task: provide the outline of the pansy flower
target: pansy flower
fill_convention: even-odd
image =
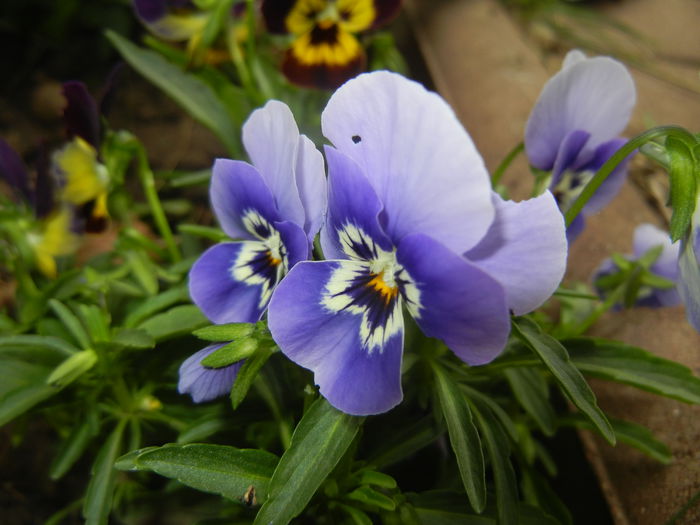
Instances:
[[[78,246],[78,238],[71,230],[73,214],[70,208],[64,204],[54,202],[53,187],[48,171],[46,155],[41,155],[37,165],[35,181],[31,185],[28,172],[20,157],[4,140],[0,139],[0,179],[5,180],[15,194],[22,208],[30,211],[33,216],[9,228],[26,230],[26,235],[23,240],[27,242],[33,256],[34,263],[41,273],[50,278],[55,278],[57,273],[57,258],[74,252]]]
[[[78,215],[84,222],[79,229],[93,233],[102,231],[107,227],[108,215],[107,201],[110,183],[108,170],[100,160],[99,153],[101,141],[101,130],[97,103],[81,82],[68,82],[63,85],[63,93],[67,102],[64,112],[64,120],[69,141],[52,154],[52,170],[61,187],[61,199],[79,209]]]
[[[608,57],[586,58],[582,52],[574,50],[567,54],[562,69],[547,82],[528,120],[525,133],[525,147],[531,166],[551,173],[550,188],[563,212],[567,210],[596,172],[626,141],[618,136],[626,127],[636,100],[636,92],[632,77],[621,63]],[[585,216],[598,212],[611,201],[624,183],[628,159],[621,163],[600,187],[567,231],[568,238],[573,241],[584,228]]]
[[[181,41],[190,40],[202,32],[207,20],[207,14],[203,12],[198,12],[193,9],[192,1],[186,0],[134,0],[133,4],[136,14],[143,24],[154,34],[166,41]]]
[[[326,203],[326,185],[323,158],[310,139],[300,134],[291,112],[285,104],[271,100],[264,108],[254,111],[243,127],[243,143],[252,163],[218,158],[214,165],[210,189],[210,198],[214,212],[224,232],[236,241],[221,243],[209,248],[194,264],[189,275],[189,287],[192,300],[213,323],[257,322],[266,311],[273,291],[285,274],[298,262],[309,258],[314,237],[320,228]],[[207,384],[206,377],[193,381],[189,379],[202,372],[199,358],[185,363],[181,371],[180,391],[201,399],[200,390]],[[224,369],[205,369],[213,377],[221,377]]]
[[[668,233],[651,224],[644,224],[638,226],[634,231],[632,255],[625,257],[630,261],[637,261],[651,250],[660,247],[661,250],[657,258],[648,268],[651,273],[673,283],[677,283],[679,279],[678,257],[679,253],[679,243],[672,243]],[[676,287],[666,288],[654,288],[650,286],[642,286],[637,295],[636,306],[659,307],[674,306],[680,304],[681,300]],[[594,282],[616,273],[620,270],[612,259],[607,259],[595,270],[593,278]]]
[[[519,204],[503,201],[491,191],[488,173],[471,140],[443,99],[397,74],[378,72],[359,76],[342,86],[331,98],[322,115],[323,133],[334,145],[325,147],[329,172],[328,210],[320,239],[326,261],[298,263],[275,290],[269,307],[268,324],[274,340],[291,360],[311,370],[322,394],[337,408],[350,414],[365,415],[387,411],[402,400],[401,367],[404,332],[403,314],[406,309],[426,335],[440,339],[470,366],[488,363],[504,349],[510,329],[509,311],[522,315],[541,304],[554,291],[563,274],[567,248],[562,217],[550,193]]]
[[[263,0],[262,13],[269,31],[273,33],[292,35],[293,40],[285,55],[281,69],[290,81],[301,86],[329,89],[335,88],[363,71],[366,65],[365,51],[355,35],[378,27],[389,21],[399,11],[401,0]]]

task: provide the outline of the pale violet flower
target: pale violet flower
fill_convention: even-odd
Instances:
[[[224,232],[236,241],[220,243],[208,249],[194,264],[189,275],[189,289],[192,300],[213,323],[257,322],[266,311],[273,289],[295,263],[309,258],[313,240],[320,227],[326,205],[326,182],[322,155],[308,138],[300,134],[289,107],[279,101],[269,101],[266,106],[253,112],[243,127],[243,143],[252,163],[219,158],[214,164],[210,189],[210,198],[214,212]],[[191,393],[196,400],[198,389],[204,389],[206,376],[189,383],[185,372],[195,365],[185,362],[181,371],[179,389]],[[223,369],[207,369],[213,377]]]
[[[680,253],[678,261],[680,276],[678,287],[681,298],[686,308],[686,315],[689,322],[700,333],[700,199],[698,199],[689,229],[686,235],[681,241]]]
[[[619,137],[627,125],[636,100],[636,91],[632,77],[622,63],[608,57],[587,58],[581,51],[573,50],[567,54],[562,69],[547,82],[528,120],[525,133],[525,150],[532,166],[552,174],[550,188],[562,210],[567,210],[596,172],[627,140]],[[568,239],[573,241],[584,228],[585,217],[599,211],[611,201],[623,184],[626,176],[628,156],[604,182],[567,230]]]
[[[295,362],[313,371],[321,392],[337,409],[360,416],[388,411],[402,400],[401,369],[404,333],[403,312],[405,308],[426,335],[440,339],[464,361],[472,365],[488,363],[504,349],[510,329],[510,313],[523,314],[542,304],[555,290],[564,272],[567,247],[562,217],[550,192],[522,203],[503,201],[491,191],[488,173],[471,140],[447,104],[439,96],[397,74],[376,71],[349,81],[333,95],[322,115],[323,133],[334,144],[325,149],[329,169],[327,217],[321,231],[321,244],[327,261],[297,263],[274,291],[268,314],[269,329],[282,352]]]

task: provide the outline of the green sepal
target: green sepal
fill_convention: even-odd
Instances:
[[[673,137],[668,137],[666,141],[666,148],[669,158],[670,193],[669,198],[669,203],[673,210],[670,225],[671,240],[674,242],[682,238],[686,233],[690,225],[693,213],[695,209],[697,197],[698,171],[698,164],[694,158],[692,150],[686,142]]]
[[[97,355],[93,349],[86,349],[72,355],[66,359],[53,370],[46,380],[46,384],[54,387],[63,388],[77,379],[83,374],[89,370],[94,366],[98,359]]]
[[[201,360],[200,364],[205,367],[210,368],[221,368],[229,366],[251,356],[255,352],[259,345],[259,340],[252,338],[247,338],[233,341],[220,348]]]
[[[245,338],[253,334],[256,328],[256,324],[252,323],[231,323],[225,324],[207,326],[194,331],[192,334],[201,339],[214,342],[231,341],[238,339]]]
[[[383,510],[392,511],[396,510],[396,504],[393,499],[379,492],[368,486],[361,486],[346,495],[345,498],[354,501],[364,504],[371,507],[376,507]]]

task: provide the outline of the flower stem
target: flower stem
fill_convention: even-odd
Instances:
[[[496,169],[491,177],[492,187],[496,187],[503,175],[510,165],[520,153],[524,151],[524,143],[520,142],[509,152]]]
[[[141,144],[135,141],[135,148],[138,166],[137,172],[145,193],[152,214],[157,227],[164,240],[172,262],[177,262],[181,260],[181,256],[175,241],[170,227],[156,190],[154,175],[149,165],[145,150]]]
[[[566,227],[570,226],[571,224],[604,181],[624,159],[644,144],[662,137],[675,136],[682,139],[695,141],[694,137],[686,130],[677,126],[659,126],[646,131],[631,139],[618,150],[608,159],[584,188],[579,196],[565,213]]]

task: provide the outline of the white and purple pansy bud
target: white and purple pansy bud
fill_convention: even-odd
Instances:
[[[491,191],[488,173],[473,143],[447,104],[437,95],[397,74],[377,71],[349,81],[333,95],[322,115],[323,133],[334,145],[325,149],[329,168],[328,211],[321,232],[321,244],[327,261],[299,262],[273,293],[268,315],[270,332],[284,354],[302,366],[311,369],[322,394],[338,409],[356,415],[377,414],[391,409],[402,400],[401,371],[404,332],[403,315],[406,309],[426,335],[440,339],[465,362],[475,366],[490,362],[504,349],[510,329],[509,312],[524,313],[541,304],[555,289],[563,274],[567,248],[562,217],[550,193],[520,204],[504,202]]]
[[[194,264],[189,275],[189,289],[192,300],[211,321],[218,324],[256,322],[264,315],[274,289],[289,270],[298,262],[309,258],[314,238],[320,227],[326,205],[326,180],[322,155],[308,138],[300,134],[289,108],[281,102],[271,100],[266,106],[253,112],[243,127],[243,143],[252,163],[219,158],[214,164],[210,188],[210,198],[214,212],[224,232],[235,241],[220,243],[208,249]]]
[[[636,100],[634,81],[624,65],[609,57],[587,58],[581,51],[573,50],[567,54],[561,70],[547,82],[527,122],[525,134],[525,149],[532,167],[551,173],[550,188],[563,212],[567,210],[596,172],[627,140],[619,137],[627,125]],[[585,216],[598,212],[612,200],[623,184],[626,176],[628,157],[616,167],[615,171],[607,178],[568,229],[569,240],[574,240],[584,228]]]
[[[649,272],[670,282],[677,283],[679,279],[679,267],[678,263],[679,249],[679,243],[672,243],[668,233],[653,225],[645,223],[640,225],[635,229],[633,239],[633,254],[625,257],[630,261],[635,261],[640,259],[652,249],[661,249],[657,258],[649,267]],[[677,287],[665,288],[659,288],[648,286],[644,286],[638,291],[635,306],[658,307],[676,306],[681,303],[681,299]],[[594,273],[593,280],[595,282],[602,278],[617,273],[619,269],[613,260],[610,258],[603,261]],[[603,290],[599,290],[600,295],[604,295]]]
[[[209,368],[202,365],[201,361],[226,344],[225,343],[208,346],[192,355],[181,364],[179,371],[178,393],[189,394],[195,403],[209,401],[229,393],[243,362],[239,362],[222,368]]]
[[[192,2],[188,0],[133,0],[133,6],[137,16],[141,21],[152,33],[165,40],[172,41],[182,41],[191,39],[202,32],[207,22],[207,13],[196,11]]]

